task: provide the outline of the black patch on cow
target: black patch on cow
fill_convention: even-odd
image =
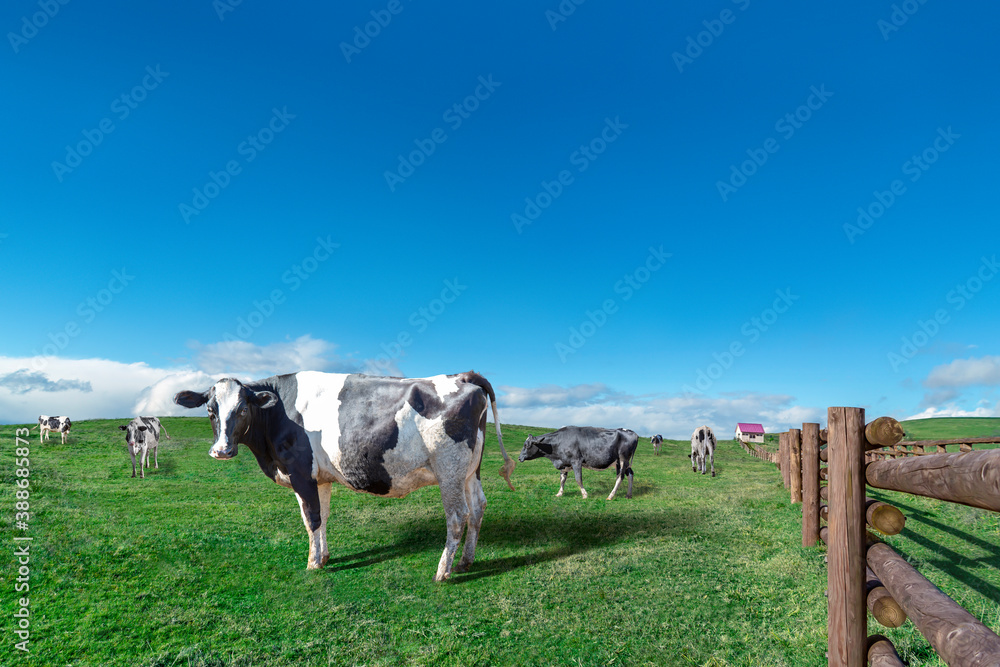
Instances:
[[[446,434],[456,442],[466,442],[468,447],[474,450],[477,439],[477,432],[481,429],[485,435],[487,399],[482,391],[469,385],[460,385],[460,391],[464,390],[465,395],[461,401],[451,403],[445,416],[444,423]],[[479,424],[474,420],[477,414],[482,416]]]
[[[394,415],[408,402],[420,415],[433,410],[433,401],[412,382],[395,379],[350,375],[346,379],[339,396],[341,403],[339,412],[341,468],[347,482],[354,488],[378,495],[387,495],[391,488],[391,478],[384,465],[384,454],[398,445],[398,428]]]

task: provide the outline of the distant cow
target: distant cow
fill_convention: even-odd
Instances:
[[[716,439],[710,427],[702,425],[696,428],[692,435],[691,442],[691,452],[690,456],[692,464],[692,468],[694,472],[706,473],[706,457],[710,457],[711,463],[712,478],[716,475],[714,468],[714,452],[716,445]]]
[[[136,477],[136,454],[140,454],[140,463],[139,467],[140,477],[144,479],[144,469],[148,467],[148,457],[150,449],[154,457],[154,467],[158,469],[158,449],[159,437],[161,430],[169,438],[158,419],[154,417],[137,417],[126,425],[120,425],[119,429],[126,432],[126,445],[131,456],[133,472],[132,477]]]
[[[408,379],[304,371],[245,384],[226,377],[204,392],[182,391],[173,398],[177,404],[191,409],[206,404],[216,440],[208,453],[217,460],[236,457],[239,443],[248,446],[266,476],[295,492],[310,542],[308,569],[323,568],[330,557],[326,533],[333,482],[378,496],[399,498],[423,486],[439,484],[446,517],[447,541],[434,579],[441,582],[450,576],[459,543],[466,532],[462,558],[453,571],[464,572],[473,561],[486,502],[480,479],[488,403],[492,402],[496,433],[504,463],[500,472],[512,490],[509,477],[515,465],[504,450],[494,392],[489,382],[476,372]]]
[[[659,455],[661,450],[662,441],[663,441],[662,435],[658,434],[651,437],[652,447],[653,445],[655,455]]]
[[[54,431],[61,433],[61,443],[65,445],[68,433],[72,425],[71,421],[68,417],[62,416],[45,416],[43,415],[38,417],[38,423],[40,443],[44,440],[49,440],[49,433]]]
[[[588,495],[582,484],[582,469],[603,470],[614,464],[616,469],[616,482],[607,500],[613,500],[623,479],[628,476],[628,498],[632,498],[633,472],[630,464],[638,444],[638,437],[633,431],[626,429],[609,429],[590,427],[568,426],[540,436],[530,436],[526,440],[518,461],[522,462],[544,456],[552,461],[554,466],[561,474],[558,497],[562,496],[569,471],[573,471],[584,499]]]

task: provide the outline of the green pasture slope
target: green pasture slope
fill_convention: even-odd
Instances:
[[[26,534],[14,529],[14,426],[0,426],[0,483],[4,500],[3,625],[0,665],[191,666],[272,665],[708,665],[825,666],[826,610],[823,549],[801,547],[799,509],[790,504],[775,467],[746,455],[734,441],[720,441],[714,479],[691,472],[687,442],[666,441],[658,458],[644,437],[633,465],[636,475],[635,497],[606,501],[614,473],[585,471],[586,502],[570,480],[564,498],[555,498],[559,475],[545,459],[519,464],[512,478],[518,491],[511,492],[497,473],[501,460],[494,435],[488,433],[483,475],[488,504],[474,567],[441,585],[431,581],[446,538],[438,488],[430,487],[395,501],[334,488],[329,532],[331,559],[324,571],[306,571],[307,539],[293,494],[267,480],[248,451],[225,463],[207,457],[211,430],[205,418],[164,418],[171,439],[161,443],[160,468],[134,480],[117,421],[76,422],[67,444],[31,442],[31,654],[14,650],[13,536]],[[903,535],[889,540],[976,615],[1000,630],[997,564],[1000,540],[996,515],[909,498],[901,506],[911,518]],[[890,634],[913,665],[941,665],[907,626]],[[504,426],[507,450],[515,459],[526,436],[546,429]]]

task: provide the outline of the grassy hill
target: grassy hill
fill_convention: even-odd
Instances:
[[[909,420],[901,423],[905,431],[907,440],[946,439],[965,437],[981,437],[1000,436],[1000,418],[939,418],[935,419]]]
[[[134,480],[117,421],[75,422],[68,444],[30,442],[32,523],[27,533],[14,530],[12,510],[3,514],[4,534],[31,535],[31,656],[13,650],[11,637],[0,645],[0,664],[189,666],[298,665],[719,665],[825,666],[826,626],[825,571],[822,548],[801,548],[800,508],[791,505],[775,467],[746,455],[734,441],[720,441],[714,479],[691,472],[688,441],[665,441],[662,456],[654,457],[648,439],[640,439],[633,498],[608,501],[614,471],[585,471],[586,502],[570,478],[564,498],[555,498],[559,476],[546,459],[518,465],[512,493],[496,473],[501,461],[494,435],[488,433],[482,480],[489,501],[473,569],[441,585],[431,581],[446,538],[438,487],[428,487],[397,501],[334,488],[329,533],[331,561],[323,571],[306,571],[307,539],[293,494],[267,480],[248,451],[225,463],[208,458],[211,430],[204,418],[166,418],[163,423],[173,439],[161,443],[160,468]],[[933,580],[995,629],[999,627],[998,526],[995,515],[918,499],[907,500],[903,510],[913,519],[895,545],[910,559],[939,576]],[[940,665],[912,627],[890,633],[912,666]],[[0,491],[10,500],[14,487],[13,426],[0,430]],[[526,436],[546,429],[503,427],[509,454],[515,459]]]

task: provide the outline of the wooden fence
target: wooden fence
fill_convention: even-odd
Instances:
[[[880,635],[867,636],[867,614],[886,627],[899,627],[909,618],[949,667],[1000,667],[1000,637],[932,584],[867,528],[889,536],[901,532],[906,519],[896,507],[865,497],[865,486],[925,496],[1000,512],[1000,449],[973,451],[972,444],[1000,443],[1000,437],[906,442],[899,422],[883,416],[866,425],[864,409],[837,407],[828,409],[828,431],[813,423],[781,434],[776,460],[793,503],[802,502],[802,542],[805,547],[824,541],[828,549],[828,666],[833,667],[891,666],[903,664],[890,641]],[[745,445],[746,451],[767,461],[772,459]],[[960,452],[947,452],[948,445],[959,445]]]

